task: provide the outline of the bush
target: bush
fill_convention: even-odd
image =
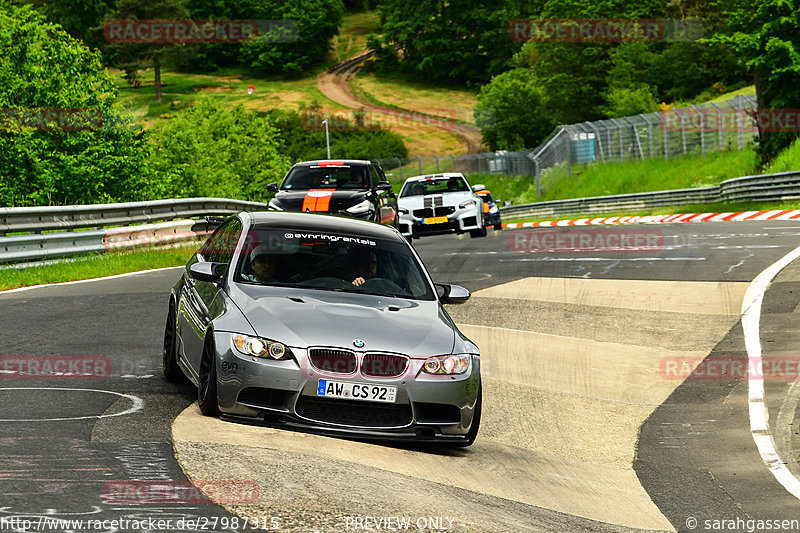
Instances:
[[[333,127],[330,131],[331,157],[347,159],[367,159],[406,158],[408,151],[399,135],[381,127],[364,123],[363,119],[359,119],[359,111],[354,112],[353,120],[342,116],[331,117],[326,115],[317,107],[311,107],[298,112],[271,110],[270,115],[286,143],[283,152],[294,162],[306,160],[323,159],[327,157],[324,125],[321,121],[328,117]]]
[[[164,189],[168,197],[195,197],[208,196],[263,201],[268,197],[267,184],[280,179],[290,166],[288,160],[280,151],[281,144],[279,132],[267,117],[248,112],[241,106],[228,108],[206,96],[198,99],[195,105],[180,113],[153,131],[152,167],[164,178]]]
[[[27,6],[6,5],[0,13],[0,109],[7,109],[0,118],[0,206],[75,204],[150,199],[160,195],[160,189],[146,163],[146,146],[142,129],[113,105],[117,90],[102,64],[99,52],[92,51],[54,24],[47,23],[41,15]]]

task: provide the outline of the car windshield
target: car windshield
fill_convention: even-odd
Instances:
[[[439,194],[449,192],[456,192],[469,191],[470,187],[462,177],[443,177],[439,178],[429,178],[422,180],[409,181],[405,183],[399,197],[404,197],[431,194]]]
[[[292,168],[280,186],[282,190],[305,190],[321,188],[338,189],[367,189],[370,183],[368,170],[367,166],[345,165],[316,165],[314,166],[300,166]]]
[[[247,237],[246,244],[241,251],[234,280],[241,283],[286,286],[346,292],[357,292],[399,298],[423,300],[434,300],[435,295],[421,265],[406,243],[337,233],[266,229],[252,229]]]
[[[491,195],[488,191],[480,191],[482,192],[478,192],[478,195],[482,197],[485,201],[489,203],[493,203],[494,201]]]

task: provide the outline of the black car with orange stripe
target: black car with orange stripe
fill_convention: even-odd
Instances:
[[[274,183],[268,184],[268,190],[276,193],[274,198],[269,202],[269,210],[327,213],[347,216],[396,226],[398,209],[396,197],[380,166],[370,161],[358,160],[321,160],[296,163],[289,171],[280,185]]]

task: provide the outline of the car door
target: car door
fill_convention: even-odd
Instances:
[[[181,292],[179,304],[179,330],[184,352],[184,358],[195,378],[198,374],[206,333],[212,321],[224,311],[221,307],[227,299],[217,297],[224,286],[224,282],[212,282],[196,280],[189,275],[188,264],[184,274],[184,288]],[[226,273],[231,264],[236,246],[242,230],[242,223],[237,219],[232,219],[218,228],[201,249],[190,264],[200,261],[224,264],[218,271]]]
[[[380,217],[379,222],[383,224],[392,224],[395,222],[398,210],[398,205],[397,198],[391,187],[382,190],[378,189],[377,184],[381,182],[389,183],[380,166],[373,164],[373,185],[377,194],[378,204],[376,211],[380,213]]]

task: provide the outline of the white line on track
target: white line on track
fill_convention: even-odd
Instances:
[[[755,375],[748,377],[748,393],[749,415],[751,434],[763,461],[776,479],[791,494],[800,500],[800,481],[791,473],[778,454],[768,424],[769,415],[765,400],[762,360],[762,352],[759,334],[761,308],[765,291],[773,279],[788,265],[800,256],[800,247],[793,250],[762,272],[752,281],[745,294],[742,304],[742,322],[745,344],[749,361],[749,368],[755,369]]]
[[[0,292],[0,296],[7,294],[25,291],[40,288],[55,286],[78,284],[113,279],[127,277],[142,274],[162,271],[181,268],[186,268],[182,266],[178,266],[176,267],[169,267],[145,270],[108,276],[103,277],[72,281],[56,283],[36,285],[1,291]]]
[[[20,422],[40,422],[63,421],[68,421],[90,419],[98,419],[128,415],[141,410],[144,406],[144,401],[140,398],[134,395],[99,389],[62,388],[58,387],[11,387],[7,388],[0,388],[0,391],[20,391],[41,390],[50,392],[55,390],[60,391],[83,392],[90,392],[114,395],[129,400],[132,405],[127,409],[117,413],[68,417],[31,419],[0,419],[1,423]]]
[[[575,262],[582,261],[589,262],[593,261],[596,262],[619,261],[621,258],[583,257],[559,257],[543,256],[545,257],[533,258],[524,257],[516,259],[499,259],[498,262],[514,262],[537,261],[560,261]],[[649,257],[627,258],[623,259],[627,262],[642,261],[648,262],[657,261],[705,261],[706,257]]]

